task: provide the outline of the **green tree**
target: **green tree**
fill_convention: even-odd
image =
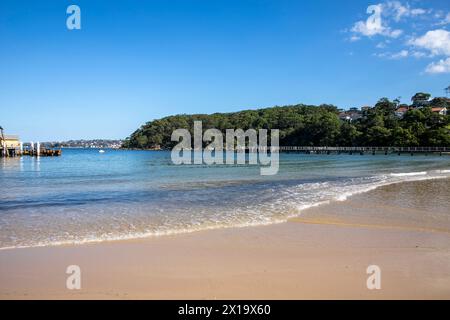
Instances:
[[[360,138],[362,134],[355,125],[352,124],[348,122],[343,122],[340,128],[340,134],[337,140],[338,145],[341,146],[357,146]]]
[[[171,116],[148,122],[130,135],[124,142],[123,146],[129,148],[147,148],[159,145],[163,148],[172,148],[177,142],[171,142],[171,134],[176,129],[183,128],[189,130],[192,135],[194,121],[202,121],[204,130],[215,127],[223,132],[227,129],[280,129],[280,145],[291,146],[296,145],[319,146],[349,146],[353,145],[372,146],[425,146],[429,145],[438,146],[450,146],[450,115],[444,116],[432,111],[431,107],[413,108],[406,112],[402,118],[397,117],[395,113],[396,109],[399,105],[399,100],[390,101],[386,98],[382,98],[371,108],[365,111],[361,119],[350,122],[338,119],[339,110],[335,105],[325,105],[315,106],[302,104],[253,110],[246,110],[232,113],[198,114],[188,115],[184,114]],[[447,98],[435,98],[430,102],[431,106],[445,106],[448,102]],[[425,93],[418,93],[413,98],[417,101],[424,101],[430,97]]]
[[[426,101],[427,103],[431,96],[429,93],[428,93],[421,92],[417,93],[411,98],[411,102],[412,100],[414,106],[418,107],[426,105]]]

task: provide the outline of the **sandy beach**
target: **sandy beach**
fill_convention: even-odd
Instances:
[[[391,0],[371,1],[276,1],[189,0],[181,1],[26,1],[0,0],[0,34],[3,49],[0,54],[0,300],[180,300],[173,303],[149,303],[164,315],[184,317],[245,316],[275,317],[285,313],[304,314],[298,300],[450,300],[450,1]],[[212,308],[217,299],[225,310]],[[192,307],[187,300],[201,301]],[[271,304],[272,300],[290,301]]]
[[[448,201],[449,179],[441,179],[394,184],[352,197],[345,201],[335,202],[307,210],[299,217],[285,223],[267,226],[216,230],[173,236],[155,237],[142,240],[107,242],[95,244],[0,250],[0,299],[7,299],[349,299],[450,299],[450,225]],[[66,268],[70,265],[80,265],[82,276],[82,290],[66,290]],[[366,286],[368,265],[379,265],[381,272],[381,290],[368,290]]]

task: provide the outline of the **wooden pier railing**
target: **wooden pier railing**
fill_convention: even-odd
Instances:
[[[41,149],[38,154],[37,150],[30,150],[26,149],[22,151],[16,149],[14,148],[10,148],[12,149],[8,149],[8,151],[6,154],[6,157],[27,156],[44,156],[42,157],[49,156],[61,156],[62,154],[62,150],[60,149]],[[3,152],[2,148],[0,148],[0,156],[5,156]]]
[[[263,151],[274,151],[290,153],[323,154],[329,154],[333,153],[338,154],[387,154],[414,154],[418,153],[423,154],[450,154],[450,147],[362,147],[358,146],[342,147],[316,146],[279,146],[281,147],[251,148],[246,148],[246,151],[250,152]]]

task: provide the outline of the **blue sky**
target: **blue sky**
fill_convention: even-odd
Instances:
[[[92,0],[46,1],[1,0],[0,5],[0,123],[8,133],[20,134],[23,140],[43,141],[86,138],[124,138],[146,121],[173,114],[225,112],[251,108],[300,103],[314,104],[331,103],[343,108],[374,104],[381,97],[395,98],[399,96],[406,102],[416,91],[425,91],[440,97],[450,82],[450,0],[416,1],[343,1],[221,0],[96,1]],[[81,30],[68,30],[66,26],[67,8],[72,3],[81,8]]]

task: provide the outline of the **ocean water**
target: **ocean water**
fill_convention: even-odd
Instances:
[[[325,155],[281,154],[279,174],[272,176],[261,176],[259,166],[249,165],[173,165],[170,159],[170,152],[111,150],[101,153],[94,149],[64,149],[62,157],[28,157],[0,159],[0,249],[80,243],[139,238],[197,231],[216,228],[237,227],[278,223],[299,215],[307,208],[335,201],[342,201],[352,195],[367,192],[380,186],[407,181],[450,178],[450,156],[401,155]]]

